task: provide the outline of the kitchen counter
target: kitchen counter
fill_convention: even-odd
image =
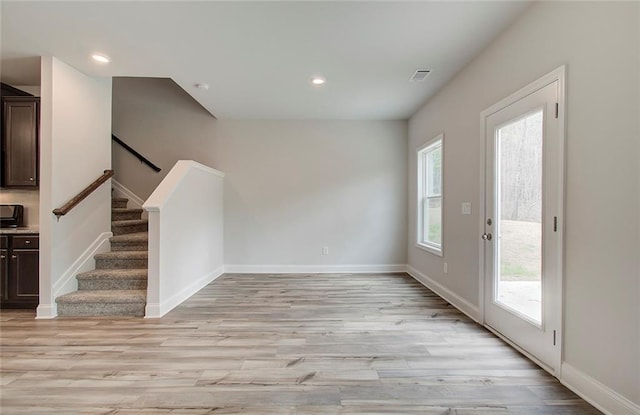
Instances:
[[[19,227],[17,228],[0,228],[0,235],[6,235],[27,234],[36,234],[40,233],[38,227]]]

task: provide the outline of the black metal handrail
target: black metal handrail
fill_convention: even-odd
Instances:
[[[120,139],[116,136],[112,134],[112,140],[119,144],[142,162],[148,166],[152,169],[157,172],[161,172],[161,169],[138,152],[125,143]]]

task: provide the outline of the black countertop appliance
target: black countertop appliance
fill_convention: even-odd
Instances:
[[[24,207],[21,205],[2,204],[0,207],[0,228],[15,228],[24,226]]]

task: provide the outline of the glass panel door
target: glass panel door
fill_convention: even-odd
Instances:
[[[539,109],[520,118],[510,121],[496,129],[496,186],[497,196],[496,217],[498,221],[496,225],[496,236],[498,265],[495,272],[496,288],[494,299],[498,304],[538,325],[542,324],[542,194],[543,110]]]
[[[560,124],[556,115],[556,104],[558,100],[559,80],[540,82],[537,88],[525,88],[483,112],[485,142],[484,179],[484,215],[482,227],[483,299],[484,324],[527,352],[547,369],[554,370],[559,367],[558,331],[561,313],[561,292],[562,252],[561,233],[557,231],[556,220],[562,213],[562,145]]]

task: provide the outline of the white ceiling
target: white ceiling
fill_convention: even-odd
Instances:
[[[528,2],[491,1],[365,2],[357,1],[281,2],[141,1],[61,2],[53,1],[35,2],[2,0],[1,5],[1,35],[2,79],[13,83],[28,72],[19,68],[33,56],[54,56],[92,76],[170,77],[218,118],[316,119],[406,119],[528,6]],[[422,84],[407,81],[416,69],[431,69],[431,75]],[[89,56],[95,52],[107,53],[113,61],[107,65],[96,64]],[[312,75],[323,75],[328,81],[323,87],[314,87],[309,82]],[[209,91],[197,90],[194,83],[210,84]]]

